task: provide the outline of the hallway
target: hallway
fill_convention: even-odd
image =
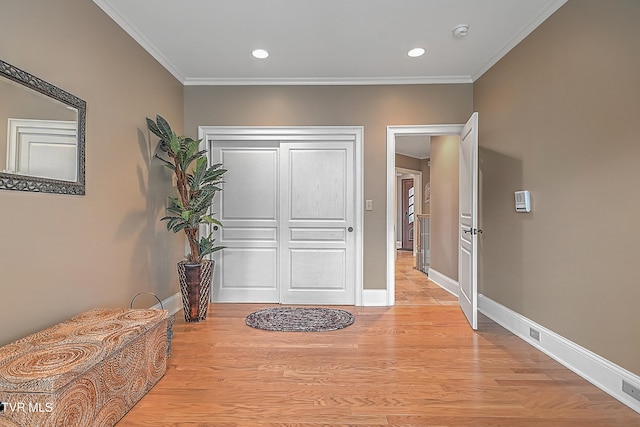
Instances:
[[[396,283],[395,300],[395,304],[404,306],[415,305],[423,306],[428,305],[458,305],[458,301],[457,297],[451,294],[433,282],[422,272],[414,268],[415,264],[414,258],[411,251],[405,251],[399,250],[397,259],[395,265],[395,277]]]

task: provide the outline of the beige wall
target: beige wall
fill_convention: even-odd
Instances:
[[[396,153],[395,156],[395,164],[397,168],[412,169],[410,170],[421,171],[421,163],[420,159]]]
[[[472,84],[456,85],[357,86],[243,86],[239,87],[185,86],[185,130],[193,136],[197,136],[197,126],[205,125],[286,126],[304,126],[359,125],[364,126],[364,198],[373,200],[374,210],[365,212],[364,223],[364,289],[382,289],[386,287],[385,195],[386,187],[386,126],[391,125],[465,123],[472,112]]]
[[[157,113],[164,114],[180,131],[183,123],[183,87],[93,3],[86,0],[23,0],[3,2],[0,16],[0,58],[33,74],[87,101],[86,166],[86,196],[54,195],[0,190],[0,299],[0,345],[50,325],[91,307],[127,307],[135,292],[152,291],[164,299],[178,291],[175,264],[182,256],[182,239],[166,232],[163,224],[159,223],[166,197],[171,190],[170,176],[152,159],[144,119]]]
[[[431,220],[430,239],[431,251],[430,268],[456,281],[458,280],[458,218],[459,192],[458,187],[459,179],[458,174],[459,164],[459,136],[431,136],[431,205],[430,210]]]
[[[422,182],[421,197],[422,195],[422,213],[426,214],[430,214],[430,202],[426,200],[424,191],[426,186],[430,181],[430,159],[422,159],[421,162]]]
[[[637,33],[640,16],[640,1],[571,0],[474,84],[474,106],[479,111],[481,188],[482,197],[481,220],[484,233],[480,239],[480,291],[491,298],[636,374],[640,374],[640,318],[638,311],[640,288],[635,268],[639,254],[640,229],[637,225],[639,216],[640,150],[637,125],[640,114],[640,58]],[[526,214],[514,213],[514,192],[522,189],[531,190],[533,212]]]

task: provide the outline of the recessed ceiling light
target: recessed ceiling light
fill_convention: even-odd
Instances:
[[[408,51],[408,56],[413,57],[419,57],[425,54],[425,49],[420,47],[416,47]]]
[[[252,56],[259,59],[264,59],[268,57],[269,55],[269,54],[266,50],[262,49],[257,49],[252,52]]]

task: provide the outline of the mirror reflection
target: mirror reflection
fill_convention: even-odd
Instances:
[[[84,194],[84,124],[86,105],[82,100],[7,63],[0,61],[0,189],[6,189],[71,194]]]

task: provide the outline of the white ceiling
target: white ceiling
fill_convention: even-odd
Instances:
[[[181,0],[92,0],[102,9],[181,82],[188,85],[209,84],[350,84],[469,83],[474,81],[563,4],[567,0]],[[452,36],[453,27],[464,23],[470,26],[468,37],[459,39]],[[257,60],[249,54],[258,47],[270,51],[269,59]],[[406,51],[417,46],[424,47],[428,53],[418,58],[409,58]]]

